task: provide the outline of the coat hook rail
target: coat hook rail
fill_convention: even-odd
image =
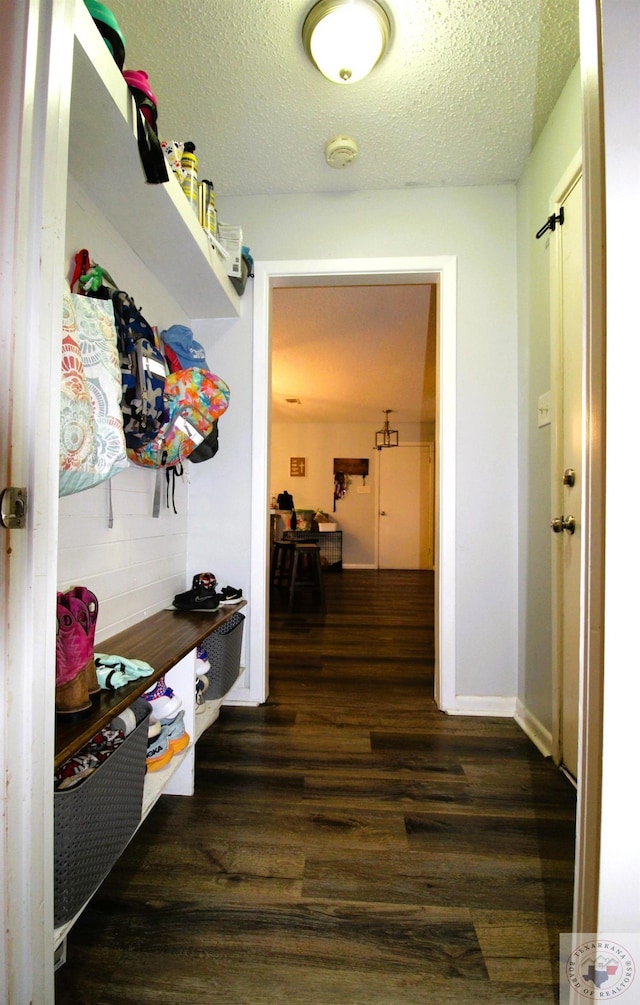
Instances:
[[[557,215],[551,214],[544,225],[536,234],[536,239],[540,239],[547,230],[555,231],[556,227],[556,224],[562,226],[564,222],[564,207],[561,207]]]

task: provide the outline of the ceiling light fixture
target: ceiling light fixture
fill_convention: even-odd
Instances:
[[[391,31],[390,18],[377,0],[320,0],[309,12],[303,25],[302,36],[305,49],[316,66],[325,77],[336,83],[354,83],[367,75],[381,58],[389,42]]]
[[[385,421],[382,429],[376,432],[375,437],[375,447],[378,451],[384,448],[399,447],[398,431],[390,428],[388,416],[392,410],[386,409],[382,411],[385,415]]]

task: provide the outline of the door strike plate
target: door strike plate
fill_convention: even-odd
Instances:
[[[22,529],[26,526],[27,504],[27,490],[23,487],[8,487],[1,492],[0,499],[0,521],[5,528],[10,529]]]

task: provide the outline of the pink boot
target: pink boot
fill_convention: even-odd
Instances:
[[[89,641],[86,633],[64,601],[64,594],[58,592],[57,599],[56,674],[56,693],[55,702],[56,712],[60,714],[72,714],[82,712],[91,708],[86,678],[85,669],[89,656]]]
[[[65,601],[76,618],[86,632],[90,645],[90,656],[86,668],[86,674],[88,690],[90,695],[100,694],[101,689],[97,677],[94,655],[94,644],[95,632],[98,614],[98,600],[94,593],[84,586],[77,586],[66,592]]]

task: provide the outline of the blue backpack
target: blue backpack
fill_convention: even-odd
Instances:
[[[134,450],[154,439],[167,419],[164,397],[166,373],[164,356],[157,346],[153,330],[128,294],[121,290],[114,290],[111,294],[114,311],[123,388],[121,405],[125,440],[128,449]]]

